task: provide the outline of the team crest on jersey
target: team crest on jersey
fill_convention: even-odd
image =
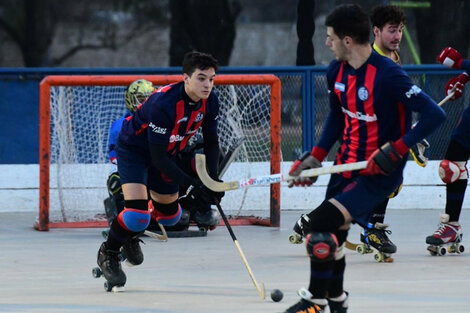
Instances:
[[[195,119],[195,121],[196,123],[201,121],[204,117],[204,114],[201,112],[199,112]]]
[[[366,87],[363,86],[359,88],[357,94],[358,92],[358,96],[361,101],[366,101],[369,97],[369,92]]]
[[[345,90],[345,85],[343,83],[335,82],[335,89],[341,91],[339,92],[344,92]]]

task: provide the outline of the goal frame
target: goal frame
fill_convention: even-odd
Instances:
[[[50,87],[55,86],[126,86],[138,79],[146,79],[156,85],[165,85],[183,80],[183,75],[75,75],[71,76],[63,75],[52,75],[44,78],[39,85],[39,185],[39,215],[34,224],[35,229],[41,231],[47,231],[51,228],[74,228],[97,227],[108,227],[107,221],[54,222],[49,221],[50,195],[50,131]],[[281,81],[277,76],[270,74],[223,74],[215,76],[215,85],[270,85],[271,90],[270,119],[270,174],[280,173],[281,165]],[[270,194],[269,217],[265,218],[249,216],[242,216],[228,219],[232,225],[258,225],[276,227],[280,227],[280,183],[270,185]]]

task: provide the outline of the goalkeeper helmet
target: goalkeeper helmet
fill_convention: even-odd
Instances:
[[[135,81],[129,85],[125,92],[125,100],[127,109],[132,113],[136,111],[138,106],[144,102],[155,90],[155,88],[152,83],[144,79],[140,79]]]

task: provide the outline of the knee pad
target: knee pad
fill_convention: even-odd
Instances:
[[[182,215],[182,211],[181,207],[177,201],[171,202],[173,203],[165,204],[159,203],[153,200],[152,199],[152,203],[154,208],[152,215],[157,222],[164,226],[172,226],[178,223]]]
[[[141,232],[145,230],[149,224],[151,219],[151,216],[147,206],[147,200],[132,200],[130,201],[125,201],[126,206],[125,206],[123,211],[120,212],[117,219],[119,224],[125,229],[134,232]],[[129,204],[133,204],[135,204],[130,208]],[[145,209],[142,208],[145,207]]]
[[[460,179],[468,179],[468,172],[466,168],[466,161],[453,161],[445,159],[440,162],[439,169],[439,175],[441,179],[444,183],[449,184],[454,182]]]
[[[326,232],[313,232],[308,234],[306,238],[306,248],[309,255],[312,261],[319,262],[326,262],[335,260],[338,244],[337,238],[334,234]]]

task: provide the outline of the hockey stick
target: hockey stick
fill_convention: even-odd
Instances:
[[[255,277],[241,248],[236,237],[222,208],[219,202],[216,199],[215,203],[218,210],[220,214],[221,215],[226,227],[227,228],[234,243],[245,266],[256,289],[261,299],[265,300],[265,288],[263,283],[258,284],[258,283]]]
[[[217,182],[210,177],[207,172],[205,155],[201,154],[196,154],[196,170],[199,177],[205,186],[214,191],[220,192],[255,186],[272,184],[290,180],[299,177],[311,177],[328,174],[365,169],[367,165],[367,161],[339,165],[335,165],[328,167],[321,167],[302,171],[299,176],[293,177],[288,175],[276,174],[266,176],[262,176],[228,182]]]
[[[449,94],[438,103],[438,106],[441,106],[454,96],[455,92],[454,93],[455,88],[456,87],[454,87]]]
[[[159,222],[158,225],[162,233],[163,234],[159,234],[155,232],[147,230],[144,231],[144,235],[148,236],[155,239],[165,242],[169,241],[168,240],[168,236],[166,231],[164,227]]]

